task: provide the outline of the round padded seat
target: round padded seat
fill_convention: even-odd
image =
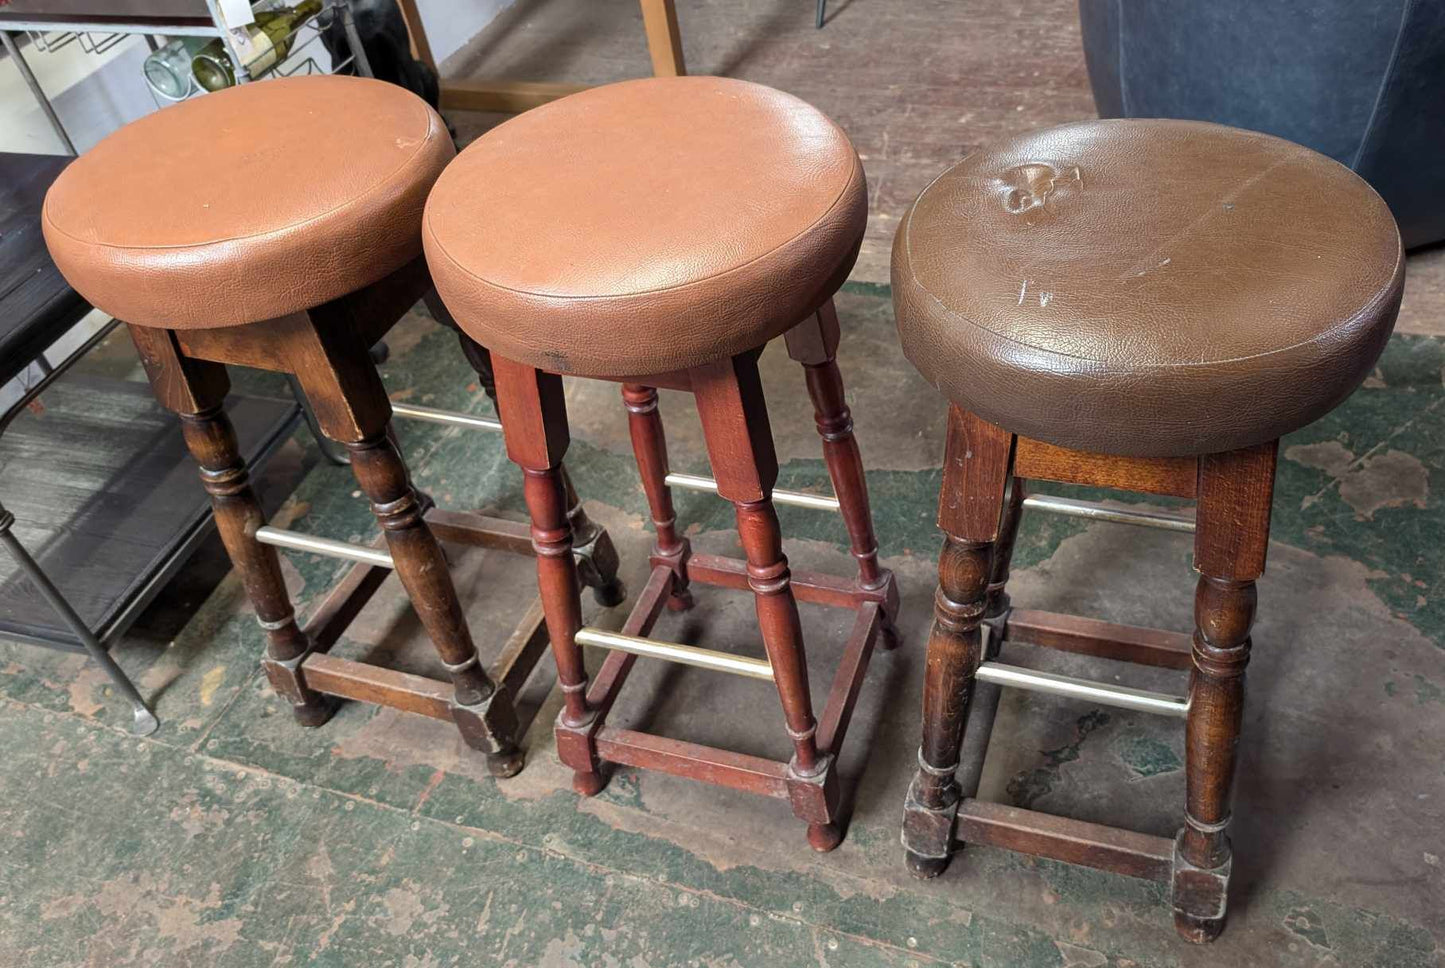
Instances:
[[[51,186],[43,207],[43,231],[53,259],[69,283],[96,307],[131,324],[177,329],[221,327],[254,322],[312,308],[377,281],[421,254],[421,218],[428,190],[455,151],[442,119],[424,101],[398,86],[351,76],[304,76],[243,85],[167,107],[119,129],[76,160]]]
[[[747,82],[711,76],[636,80],[594,88],[533,109],[495,128],[464,150],[438,181],[427,205],[423,235],[429,265],[439,292],[460,326],[479,342],[507,358],[553,372],[613,378],[680,370],[753,349],[805,319],[835,292],[853,266],[867,217],[866,188],[861,164],[845,133],[818,111],[790,95]]]
[[[1072,449],[1132,456],[1193,456],[1261,444],[1308,424],[1344,400],[1372,369],[1391,331],[1401,296],[1404,266],[1399,234],[1387,206],[1362,179],[1323,155],[1275,137],[1199,122],[1147,120],[1087,121],[1023,135],[979,151],[939,177],[921,194],[900,225],[893,250],[892,279],[898,327],[906,355],[954,404],[1014,433]]]

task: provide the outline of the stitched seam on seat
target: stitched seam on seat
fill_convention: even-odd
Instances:
[[[440,253],[448,258],[460,273],[489,288],[502,292],[541,299],[573,301],[594,301],[601,302],[630,299],[642,296],[684,291],[691,288],[723,279],[779,252],[798,241],[826,220],[839,206],[855,179],[851,175],[829,207],[804,229],[765,252],[743,263],[716,274],[677,285],[610,295],[580,295],[558,294],[513,288],[490,281],[468,269],[450,253],[431,227],[429,221],[425,222],[425,229]],[[862,164],[854,153],[853,175],[863,175]]]
[[[1312,337],[1288,346],[1244,356],[1201,362],[1154,362],[1132,365],[1124,368],[1124,372],[1150,369],[1195,368],[1222,366],[1287,353],[1321,341],[1342,330],[1347,329],[1372,312],[1379,304],[1388,300],[1403,282],[1401,268],[1403,249],[1397,245],[1397,258],[1391,277],[1399,283],[1379,293],[1352,315],[1335,326]],[[994,338],[1005,341],[1037,353],[1103,366],[1115,366],[1112,361],[1066,353],[1061,351],[1024,342],[989,328],[947,306],[939,297],[922,284],[913,268],[914,263],[911,234],[912,222],[911,209],[904,230],[904,245],[907,252],[910,280],[918,291],[927,296],[948,316]],[[920,195],[913,205],[915,209],[924,196],[944,175],[940,175]]]
[[[434,140],[438,130],[435,113],[423,102],[421,106],[429,115],[427,132],[415,151],[364,192],[329,209],[303,220],[263,232],[247,235],[239,235],[200,242],[171,245],[122,245],[86,240],[69,232],[56,223],[50,215],[48,193],[42,212],[45,220],[57,233],[86,247],[120,252],[139,251],[175,251],[200,250],[213,246],[245,241],[260,240],[285,234],[323,220],[348,207],[362,203],[385,188],[395,176],[415,160],[422,152],[423,148]]]

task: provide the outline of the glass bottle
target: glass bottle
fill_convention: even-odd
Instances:
[[[207,43],[206,38],[194,37],[184,37],[174,39],[148,55],[143,64],[143,72],[148,85],[157,96],[169,100],[181,100],[188,96],[193,88],[191,60]]]
[[[257,76],[284,60],[289,54],[293,40],[292,33],[305,21],[319,13],[322,8],[322,0],[304,0],[293,8],[255,12],[255,23],[243,27],[250,37],[254,53],[246,62],[245,67],[252,76]],[[217,91],[236,84],[235,68],[220,37],[216,38],[195,54],[191,62],[192,71],[198,84],[207,91]]]

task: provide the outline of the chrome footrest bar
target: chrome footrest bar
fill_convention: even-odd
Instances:
[[[1196,530],[1195,520],[1189,516],[1167,512],[1119,509],[1094,502],[1076,500],[1046,495],[1027,495],[1022,503],[1024,508],[1066,516],[1192,533]]]
[[[591,627],[581,627],[575,635],[577,644],[625,652],[644,657],[661,659],[705,669],[769,681],[774,679],[773,669],[768,661],[738,656],[723,652],[622,634]]]
[[[976,677],[980,681],[1007,687],[1096,702],[1106,705],[1181,718],[1187,715],[1190,702],[1185,698],[1151,691],[1111,685],[989,661],[985,661],[978,668]]]
[[[393,416],[473,429],[496,431],[502,431],[502,424],[496,419],[460,413],[422,406],[393,402],[392,407]]]
[[[772,491],[772,501],[777,504],[796,506],[817,510],[836,512],[840,511],[840,503],[836,497],[779,489]],[[665,483],[670,486],[705,492],[717,493],[717,485],[714,479],[701,476],[673,473],[668,473],[665,478]]]
[[[263,526],[256,531],[256,539],[261,543],[303,552],[356,561],[375,566],[391,569],[395,566],[389,553],[378,548],[313,536],[270,526]]]

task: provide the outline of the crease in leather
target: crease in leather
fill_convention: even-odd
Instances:
[[[393,185],[397,176],[416,161],[426,147],[436,140],[438,128],[435,115],[423,102],[419,102],[424,109],[428,127],[426,133],[417,143],[416,149],[400,164],[380,178],[364,191],[324,211],[304,219],[265,231],[246,235],[234,235],[198,242],[172,245],[156,244],[115,244],[84,238],[66,230],[51,218],[48,193],[42,207],[42,214],[46,222],[60,234],[84,246],[120,252],[177,252],[224,245],[237,242],[261,241],[321,222],[349,208],[364,203],[384,189]]]
[[[496,283],[470,270],[453,256],[444,243],[436,237],[429,222],[424,223],[424,232],[433,239],[438,250],[456,266],[459,272],[496,291],[521,296],[548,300],[605,302],[668,293],[680,293],[692,287],[702,286],[722,280],[730,275],[744,270],[795,245],[825,222],[850,193],[849,189],[865,178],[861,163],[855,154],[853,170],[843,187],[825,211],[806,227],[770,249],[726,270],[673,286],[663,286],[620,293],[598,294],[564,294],[514,288]]]

